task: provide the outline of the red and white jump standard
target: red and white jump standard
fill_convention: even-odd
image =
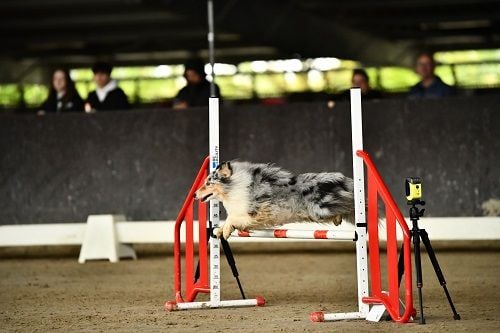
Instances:
[[[350,89],[351,112],[354,194],[355,205],[356,247],[358,293],[358,311],[347,313],[331,313],[315,312],[310,315],[311,320],[316,322],[349,319],[365,319],[371,321],[379,321],[386,310],[394,321],[402,323],[407,322],[415,311],[413,307],[410,244],[410,232],[406,223],[373,163],[367,153],[363,151],[361,93],[360,89]],[[379,242],[378,199],[380,195],[385,206],[387,239],[387,272],[389,287],[389,291],[382,291],[381,286],[380,253]],[[398,260],[396,232],[397,224],[401,228],[403,236],[404,258],[404,280],[405,300],[402,313],[399,299]],[[365,207],[365,192],[364,164],[367,168],[368,190],[368,202]],[[367,264],[367,228],[369,236],[370,268]],[[368,283],[369,276],[371,280],[371,290]],[[365,215],[366,206],[368,214],[368,221]]]
[[[220,267],[220,250],[221,244],[220,240],[214,237],[208,237],[207,231],[219,226],[220,209],[219,202],[211,199],[209,210],[210,218],[207,222],[206,212],[207,208],[205,203],[199,202],[198,207],[198,265],[194,273],[195,248],[193,236],[194,196],[195,191],[199,188],[209,172],[213,172],[220,162],[219,131],[219,99],[215,97],[214,44],[215,37],[214,30],[214,19],[213,0],[207,0],[208,32],[207,37],[209,49],[209,55],[212,73],[212,81],[210,85],[209,112],[209,155],[204,161],[179,214],[175,225],[174,248],[175,276],[175,301],[170,301],[165,304],[166,310],[250,306],[259,306],[264,305],[265,301],[261,296],[253,299],[221,300]],[[180,233],[183,222],[186,226],[185,263],[185,300],[181,291],[181,262]],[[199,292],[210,294],[210,300],[202,302],[193,302]],[[207,252],[207,240],[209,245],[209,258]],[[210,275],[210,280],[208,280],[208,270]]]
[[[220,267],[220,251],[221,243],[219,239],[214,237],[208,237],[207,232],[210,228],[215,228],[219,226],[220,206],[218,201],[211,200],[209,208],[210,220],[206,217],[207,204],[198,200],[198,260],[197,273],[194,272],[195,263],[194,224],[194,193],[203,183],[206,176],[218,166],[220,157],[219,138],[219,98],[209,98],[209,147],[210,155],[205,159],[189,192],[182,208],[176,220],[174,235],[174,249],[175,279],[174,283],[176,300],[165,303],[165,310],[179,310],[227,307],[260,306],[265,304],[264,298],[258,297],[251,299],[221,300]],[[181,273],[182,269],[180,232],[182,224],[185,224],[186,239],[185,248],[185,297],[183,297],[181,289]],[[194,300],[199,293],[209,293],[210,297],[208,301],[195,302]],[[207,252],[207,240],[210,247]]]
[[[363,150],[361,107],[361,97],[360,88],[351,89],[351,104],[353,167],[355,211],[355,231],[274,229],[264,230],[253,230],[248,232],[236,231],[232,236],[262,238],[284,238],[351,241],[355,241],[356,245],[358,308],[356,312],[338,313],[313,312],[310,316],[311,320],[315,322],[348,319],[364,319],[378,322],[386,310],[394,321],[403,323],[408,321],[413,313],[410,240],[410,232],[407,225],[369,156]],[[217,98],[210,98],[209,111],[209,120],[210,156],[206,158],[188,194],[176,221],[174,248],[175,278],[174,283],[175,301],[169,301],[164,305],[167,310],[252,306],[261,306],[265,304],[264,298],[258,297],[251,299],[221,300],[220,267],[220,239],[207,236],[207,230],[219,226],[219,202],[210,201],[210,219],[207,219],[207,204],[200,202],[195,205],[193,194],[202,184],[209,171],[213,171],[219,163],[220,154],[219,139],[219,111]],[[378,229],[378,200],[379,196],[385,206],[387,241],[387,271],[388,291],[382,291]],[[398,272],[398,254],[396,234],[397,225],[402,230],[404,253],[404,300],[402,308],[399,295]],[[184,252],[184,266],[181,258],[181,227],[184,223],[186,240]],[[196,206],[198,218],[198,245],[194,245],[194,211]],[[194,301],[198,293],[208,293],[211,300],[199,302]],[[368,201],[365,207],[365,164],[367,168]],[[185,274],[184,290],[181,284],[181,273],[184,267]],[[197,256],[199,265],[194,265]],[[368,268],[368,248],[370,255]],[[369,289],[369,279],[372,283]],[[368,214],[366,219],[366,206]]]

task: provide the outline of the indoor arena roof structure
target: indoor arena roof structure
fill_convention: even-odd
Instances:
[[[491,0],[337,0],[299,0],[293,1],[271,0],[263,1],[215,0],[216,61],[232,63],[258,59],[303,58],[331,56],[359,61],[368,66],[389,65],[410,66],[416,51],[423,49],[432,51],[500,48],[500,2]],[[0,69],[4,76],[20,77],[34,67],[58,65],[62,64],[73,67],[86,67],[97,59],[107,59],[118,65],[125,66],[181,63],[194,55],[206,57],[207,11],[205,1],[194,0],[4,0],[0,2],[0,29],[2,37],[2,51],[0,55]]]

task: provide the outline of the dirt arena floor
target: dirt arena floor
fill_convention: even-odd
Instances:
[[[126,260],[115,264],[104,261],[93,261],[82,265],[77,263],[78,247],[0,248],[0,332],[274,332],[500,332],[500,246],[498,242],[483,243],[471,250],[470,244],[442,244],[437,247],[437,255],[447,280],[449,289],[462,320],[454,321],[443,291],[437,280],[427,257],[424,254],[424,309],[427,325],[413,323],[402,325],[387,321],[373,323],[360,320],[322,323],[309,322],[309,312],[321,310],[339,312],[356,310],[355,254],[350,247],[315,242],[317,243],[243,244],[235,244],[233,248],[240,271],[241,280],[248,296],[263,295],[267,300],[267,306],[259,308],[220,309],[167,312],[163,309],[163,303],[173,297],[173,261],[170,246],[137,246],[139,261]],[[223,272],[223,296],[228,299],[238,298],[237,288],[228,269]]]

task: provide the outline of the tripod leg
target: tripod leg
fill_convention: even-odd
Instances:
[[[404,271],[404,245],[401,245],[400,255],[398,261],[398,286],[400,286],[402,278]]]
[[[420,317],[419,324],[425,324],[425,320],[423,310],[423,304],[422,289],[423,285],[422,272],[421,264],[420,243],[420,238],[418,233],[414,230],[412,230],[413,241],[416,272],[416,279],[418,291],[419,299],[420,313]]]
[[[198,280],[200,276],[200,262],[198,259],[198,261],[194,277],[194,282],[195,284]]]
[[[444,290],[446,296],[452,310],[453,314],[453,318],[456,320],[460,320],[461,318],[457,312],[447,288],[445,279],[441,269],[427,233],[425,229],[420,229],[420,236],[425,246],[427,252],[439,281]]]
[[[404,247],[403,245],[401,246],[400,255],[398,261],[398,286],[400,286],[402,278],[404,271]],[[386,321],[391,321],[392,319],[390,315],[388,313],[385,318]]]
[[[223,249],[228,263],[231,269],[233,275],[237,282],[241,295],[243,299],[246,299],[246,297],[240,281],[239,279],[239,275],[234,258],[233,254],[228,242],[222,237],[220,238],[221,244]]]

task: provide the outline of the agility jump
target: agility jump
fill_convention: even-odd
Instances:
[[[235,232],[232,236],[262,238],[285,238],[306,239],[353,240],[356,244],[358,303],[358,311],[345,313],[331,313],[315,312],[310,315],[311,321],[324,321],[348,319],[365,319],[378,322],[386,310],[394,321],[403,323],[408,321],[414,313],[412,291],[410,232],[404,219],[368,154],[363,151],[361,102],[360,88],[351,89],[351,108],[353,167],[355,214],[355,231],[341,231],[311,230],[303,231],[279,229],[255,230],[248,232]],[[175,301],[168,301],[165,305],[165,309],[170,311],[174,310],[250,306],[262,306],[266,303],[263,297],[247,299],[242,290],[242,299],[232,300],[220,300],[220,247],[226,248],[225,241],[212,236],[212,231],[219,226],[219,202],[212,199],[209,203],[209,216],[207,220],[207,204],[200,201],[195,205],[194,193],[203,183],[208,174],[218,166],[220,157],[219,136],[219,104],[217,98],[210,98],[209,109],[209,148],[210,154],[204,161],[180,211],[175,223],[174,250],[175,274],[174,283]],[[388,266],[387,274],[388,290],[382,291],[378,231],[378,200],[379,196],[385,206],[387,241],[386,250]],[[397,225],[403,233],[404,293],[403,311],[400,303],[398,273],[398,246],[396,236]],[[181,241],[181,225],[185,225],[185,235],[184,266],[182,262]],[[210,301],[194,301],[199,293],[209,293]],[[365,164],[367,169],[367,205],[365,205]],[[183,266],[185,271],[184,290],[181,283]],[[196,205],[198,225],[195,232],[195,207]],[[234,265],[233,274],[239,283],[238,274]],[[196,247],[194,240],[196,231],[198,242]],[[364,214],[367,206],[368,220]],[[370,253],[368,266],[368,248]],[[196,256],[199,262],[195,266]],[[369,289],[369,279],[372,283]],[[233,260],[231,254],[229,260]]]

